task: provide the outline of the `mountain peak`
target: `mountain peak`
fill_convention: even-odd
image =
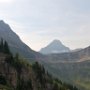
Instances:
[[[8,25],[9,26],[4,20],[0,20],[0,25]]]
[[[52,41],[51,44],[62,44],[60,40],[56,39]]]
[[[54,39],[56,40],[54,40],[48,45],[44,48],[43,47],[40,51],[40,53],[45,54],[60,53],[69,52],[71,50],[69,48],[63,45],[60,41],[61,40]]]
[[[54,40],[52,41],[54,42],[60,42],[60,40],[56,39]]]
[[[8,31],[12,31],[9,25],[2,20],[0,20],[0,31],[4,32],[6,31],[10,32]]]
[[[4,23],[4,21],[2,20],[0,20],[0,23]]]

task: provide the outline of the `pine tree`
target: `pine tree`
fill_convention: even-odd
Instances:
[[[55,83],[53,87],[53,90],[59,90],[59,87],[57,83]]]
[[[0,75],[0,84],[5,85],[7,84],[6,80],[4,76]]]
[[[2,53],[4,48],[3,45],[4,47],[3,43],[3,39],[1,38],[0,46],[0,50]]]
[[[20,54],[16,53],[15,58],[18,62],[19,59],[19,55]]]
[[[10,54],[10,52],[9,47],[7,42],[5,40],[4,45],[4,53]]]

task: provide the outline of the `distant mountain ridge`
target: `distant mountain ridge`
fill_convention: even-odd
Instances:
[[[12,30],[9,25],[5,23],[5,22],[1,20],[0,23],[0,40],[2,37],[4,41],[5,39],[8,43],[12,52],[15,54],[16,53],[18,53],[25,58],[29,58],[32,59],[30,58],[35,59],[39,56],[40,56],[40,54],[34,51],[24,43],[22,42],[18,35],[14,32]]]
[[[46,55],[46,58],[45,58],[47,63],[49,61],[52,62],[53,60],[53,63],[60,62],[68,62],[66,63],[71,62],[78,62],[85,61],[89,59],[90,59],[90,46],[85,48],[84,49],[78,50],[74,52],[58,53],[57,55],[57,53],[55,54],[56,53],[52,54]],[[45,60],[44,60],[44,61],[45,61]]]
[[[75,84],[82,90],[90,90],[90,45],[89,47],[79,50],[79,51],[63,53],[46,55],[46,57],[42,62],[44,66],[46,69],[47,70],[56,77],[61,78],[61,79],[66,81],[70,83],[71,82]]]
[[[61,53],[70,52],[70,49],[62,44],[59,40],[53,40],[51,43],[44,48],[43,47],[40,51],[40,53],[45,54],[49,54],[56,53],[54,54],[58,53]]]

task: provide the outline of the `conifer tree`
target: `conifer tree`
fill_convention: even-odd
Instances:
[[[19,59],[19,54],[17,53],[16,52],[15,59],[16,60],[18,61]]]
[[[2,53],[4,48],[3,45],[4,47],[3,43],[3,39],[1,38],[0,46],[0,50]]]
[[[7,42],[5,40],[4,45],[4,53],[10,54],[10,52],[9,47]]]
[[[53,90],[59,90],[59,87],[57,83],[54,83]]]

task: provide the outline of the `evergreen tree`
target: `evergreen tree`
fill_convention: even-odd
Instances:
[[[0,46],[0,51],[3,52],[4,47],[3,43],[3,39],[1,37]]]
[[[1,37],[0,46],[0,52],[6,53],[7,54],[11,54],[10,51],[8,44],[5,40],[5,43]]]
[[[46,82],[45,75],[45,71],[44,67],[37,62],[36,62],[32,65],[34,72],[35,70],[36,77],[41,85],[45,86],[45,80]]]
[[[16,52],[15,59],[16,60],[18,61],[19,59],[19,54],[17,53]]]
[[[7,42],[5,40],[4,45],[4,53],[10,54],[10,52],[9,47]]]
[[[52,90],[59,90],[59,87],[57,83],[55,83]]]
[[[0,53],[1,51],[1,41],[0,43]]]
[[[6,80],[4,76],[0,75],[0,84],[5,85],[7,84]]]

